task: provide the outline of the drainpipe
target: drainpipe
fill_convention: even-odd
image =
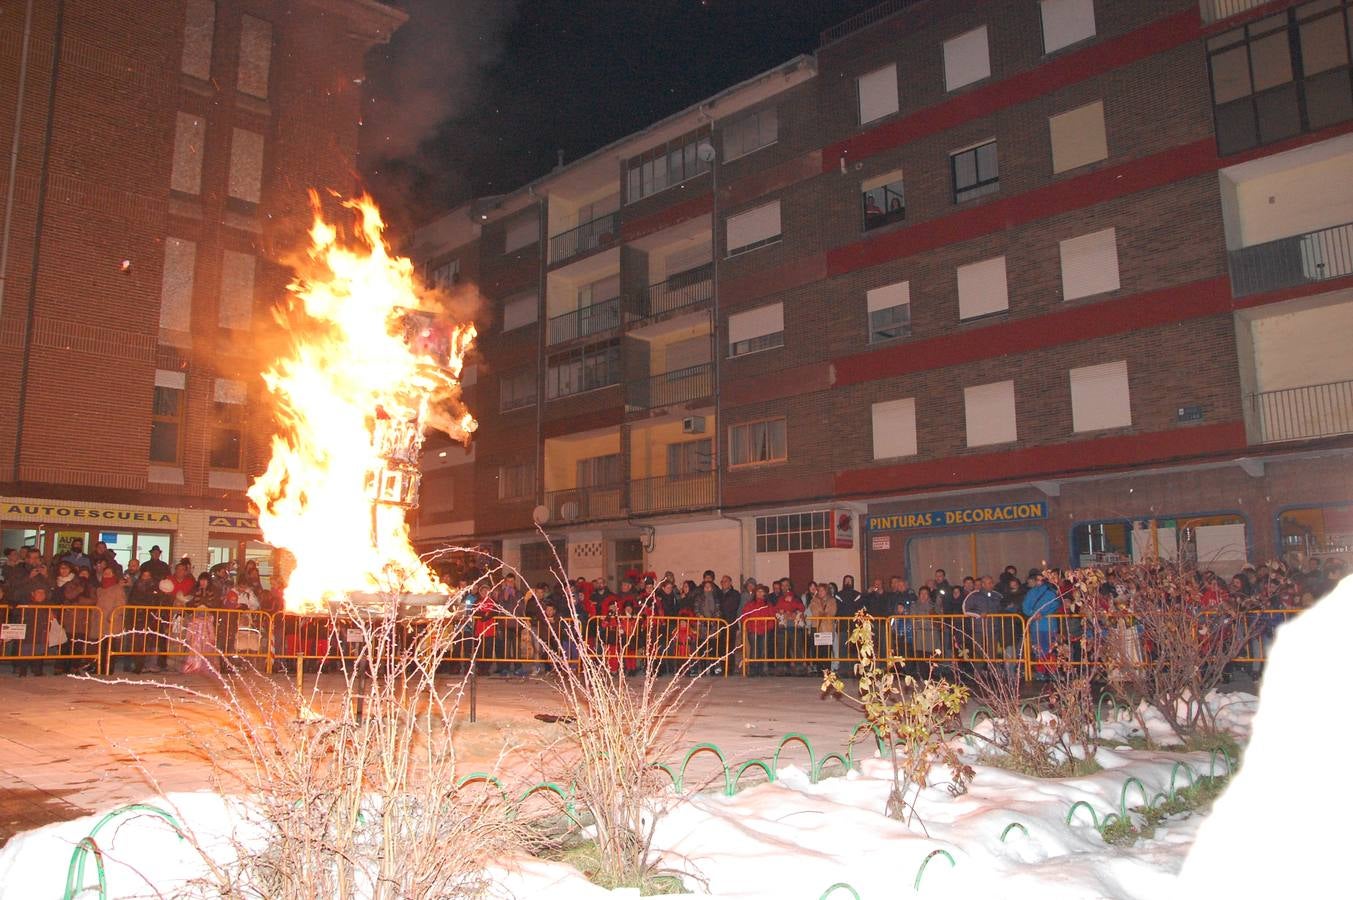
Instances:
[[[21,129],[25,95],[34,0],[27,0],[24,23],[13,129],[13,137],[10,155],[3,227],[0,237],[0,312],[2,314],[7,275],[16,175],[21,142]]]

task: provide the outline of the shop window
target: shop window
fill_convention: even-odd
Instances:
[[[829,510],[816,511],[755,517],[756,553],[791,552],[824,549],[830,546],[833,532],[833,517]]]
[[[94,537],[96,541],[103,542],[112,553],[119,564],[125,567],[127,563],[133,556],[136,535],[132,532],[111,532],[105,531],[96,533]]]
[[[866,231],[905,220],[905,202],[903,176],[901,171],[897,170],[862,183],[863,226]]]
[[[959,299],[959,319],[964,320],[1001,312],[1009,309],[1006,258],[1002,256],[958,267],[956,274]]]
[[[946,91],[952,91],[989,77],[991,73],[987,26],[982,26],[943,43],[943,55]]]
[[[1041,0],[1040,9],[1045,53],[1052,53],[1065,47],[1094,36],[1096,29],[1093,0]]]
[[[224,379],[216,379],[212,405],[212,422],[209,440],[209,464],[211,468],[237,471],[243,468],[242,444],[245,404],[245,387],[243,383]]]
[[[542,582],[552,585],[555,581],[554,572],[558,570],[561,564],[567,560],[567,549],[565,540],[557,540],[552,542],[540,541],[526,543],[521,546],[521,573],[531,587]]]
[[[1296,554],[1296,560],[1302,561],[1313,556],[1322,560],[1332,557],[1340,557],[1347,563],[1353,563],[1353,505],[1346,504],[1326,507],[1313,507],[1288,510],[1282,513],[1279,520],[1281,550],[1286,554]],[[15,546],[6,539],[6,546]]]
[[[614,549],[613,584],[617,589],[621,581],[627,573],[633,570],[643,571],[645,567],[643,543],[641,539],[618,539],[613,542]]]
[[[33,528],[18,527],[16,528],[7,528],[0,532],[0,548],[6,551],[11,549],[18,550],[28,547],[34,547],[40,550],[46,535],[41,529]]]
[[[134,558],[143,563],[151,559],[150,552],[152,547],[158,546],[161,551],[161,560],[172,567],[177,561],[173,551],[173,537],[170,533],[136,532]]]
[[[181,460],[185,388],[186,378],[184,373],[157,369],[152,405],[152,417],[150,437],[149,458],[151,462],[168,465],[178,465]]]
[[[208,544],[208,569],[223,564],[228,564],[239,557],[239,541],[234,539],[222,539],[210,538]]]
[[[1110,522],[1091,522],[1075,526],[1072,535],[1072,548],[1076,565],[1086,566],[1111,565],[1130,561],[1132,557],[1131,528],[1128,522]]]
[[[859,77],[857,83],[859,122],[863,125],[897,112],[899,108],[897,69],[896,64],[891,64]]]
[[[1108,155],[1103,102],[1098,101],[1049,117],[1053,172],[1059,173],[1106,159]]]
[[[999,173],[997,144],[994,139],[979,145],[952,153],[950,157],[954,199],[955,203],[961,203],[999,190]]]
[[[782,461],[787,458],[786,419],[781,418],[732,426],[729,435],[729,466],[753,465]]]
[[[732,315],[728,319],[729,339],[729,357],[735,357],[784,346],[783,304],[777,303]]]

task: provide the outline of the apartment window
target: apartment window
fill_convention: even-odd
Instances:
[[[755,517],[757,553],[790,552],[823,549],[830,547],[834,529],[832,512],[826,510]]]
[[[218,307],[218,323],[220,327],[247,331],[252,325],[256,264],[256,258],[251,254],[228,250],[223,252],[220,297]]]
[[[261,193],[264,137],[260,134],[235,127],[232,132],[228,179],[228,192],[230,197],[256,204],[260,201]]]
[[[273,42],[272,27],[269,22],[247,14],[242,16],[237,87],[240,92],[261,99],[267,99],[270,67],[270,60]]]
[[[205,123],[200,117],[184,112],[177,112],[173,154],[171,166],[171,189],[185,194],[200,195],[205,133]]]
[[[955,201],[959,203],[998,191],[999,187],[997,144],[994,139],[976,146],[952,153],[950,157]]]
[[[618,384],[620,379],[620,351],[618,345],[613,344],[598,348],[590,348],[551,361],[547,370],[546,385],[546,399],[553,399],[586,392]]]
[[[760,464],[782,461],[787,458],[786,432],[786,419],[780,418],[732,426],[729,431],[729,467]]]
[[[1096,32],[1094,9],[1094,0],[1041,0],[1040,7],[1045,53],[1051,53],[1094,36]]]
[[[177,332],[188,332],[191,327],[191,313],[194,282],[196,244],[191,241],[171,237],[164,240],[164,267],[162,276],[160,328]]]
[[[729,256],[749,251],[778,241],[781,236],[781,205],[779,200],[774,201],[727,218],[726,223],[726,236],[727,252]]]
[[[150,462],[177,466],[181,460],[184,405],[186,378],[183,372],[157,370],[155,374],[149,454]]]
[[[1071,300],[1117,290],[1120,286],[1118,259],[1116,244],[1116,229],[1110,228],[1090,234],[1066,240],[1060,242],[1060,253],[1063,300]]]
[[[502,323],[502,331],[506,332],[529,325],[537,321],[539,301],[537,296],[533,291],[508,298],[503,302]]]
[[[897,170],[866,181],[862,185],[863,224],[866,231],[905,219],[905,200],[902,170]]]
[[[725,162],[735,159],[776,142],[778,138],[778,112],[776,107],[769,107],[739,118],[723,127],[723,149]]]
[[[729,356],[734,357],[784,346],[783,304],[777,303],[732,315],[728,319],[729,343]]]
[[[662,191],[709,171],[712,159],[703,158],[698,148],[702,142],[708,140],[710,133],[709,127],[705,126],[659,146],[627,161],[627,202],[631,203]]]
[[[897,69],[895,64],[891,64],[859,77],[857,81],[859,120],[862,125],[895,113],[899,110],[899,103]]]
[[[1101,100],[1051,117],[1049,123],[1054,173],[1059,173],[1105,159],[1108,155],[1103,104]]]
[[[1350,72],[1349,37],[1353,32],[1353,10],[1347,0],[1316,0],[1231,30],[1208,41],[1208,55],[1212,84],[1218,149],[1224,155],[1353,119],[1353,79]]]
[[[1073,426],[1075,433],[1125,427],[1132,425],[1127,364],[1125,360],[1073,369],[1069,373],[1072,402]]]
[[[532,499],[535,494],[535,483],[534,466],[530,463],[518,463],[498,467],[498,496],[500,500],[507,501]]]
[[[600,488],[613,488],[621,484],[623,480],[622,474],[621,455],[618,453],[576,460],[576,485],[578,489]]]
[[[1007,310],[1009,306],[1005,256],[961,266],[957,270],[960,321]]]
[[[203,81],[209,80],[211,76],[211,64],[214,28],[215,4],[214,0],[187,0],[184,27],[184,42],[181,60],[181,72]]]
[[[534,405],[536,401],[536,379],[534,369],[528,368],[505,374],[499,379],[500,393],[500,411],[509,411]]]
[[[959,88],[987,78],[991,75],[987,27],[982,26],[943,43],[943,53],[946,91],[953,91]]]
[[[532,211],[514,219],[506,225],[504,252],[511,253],[538,242],[540,235],[540,220],[537,212]]]
[[[916,455],[917,443],[914,397],[876,403],[871,406],[873,446],[873,458],[877,460]]]
[[[420,512],[425,513],[445,512],[453,510],[455,505],[454,477],[449,471],[434,474],[430,473],[422,478],[420,483],[419,500]]]
[[[246,396],[245,385],[241,382],[216,378],[212,401],[212,419],[209,437],[209,466],[214,469],[239,470],[243,467],[242,450],[242,437]]]
[[[713,471],[713,460],[712,439],[704,439],[683,442],[667,445],[667,472],[669,479],[678,479],[703,475]]]
[[[869,319],[869,343],[878,343],[910,335],[910,303],[909,282],[901,282],[869,290],[866,295],[867,312]]]
[[[1017,437],[1014,384],[1012,380],[964,388],[967,446],[973,447],[1013,442]]]
[[[441,262],[435,265],[428,265],[426,282],[434,289],[449,289],[460,281],[460,258],[453,258]]]

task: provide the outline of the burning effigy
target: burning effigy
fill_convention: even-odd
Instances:
[[[478,424],[462,404],[460,379],[465,357],[476,335],[472,322],[453,322],[439,293],[420,284],[411,261],[389,252],[379,211],[368,196],[342,203],[355,219],[350,237],[325,219],[316,196],[308,263],[289,285],[289,303],[277,316],[290,337],[290,348],[261,375],[274,401],[277,427],[267,468],[248,490],[266,541],[295,557],[283,594],[288,612],[318,612],[355,596],[447,594],[447,590],[419,557],[410,540],[406,514],[418,504],[422,443],[429,428],[466,441]]]

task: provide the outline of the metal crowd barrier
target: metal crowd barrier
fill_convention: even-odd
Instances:
[[[48,661],[68,668],[78,662],[95,669],[99,667],[99,644],[104,632],[103,612],[97,606],[52,604],[34,605],[3,606],[3,623],[0,627],[0,661],[15,663],[17,669],[42,671]]]
[[[726,664],[731,654],[730,631],[722,619],[679,616],[607,617],[594,617],[587,622],[584,630],[586,651],[602,656],[611,667],[618,671],[623,664],[627,671],[637,670],[646,658],[663,663],[679,663],[689,660],[717,665]],[[728,675],[728,666],[724,665],[724,675]]]
[[[271,670],[275,614],[243,609],[161,606],[120,606],[110,616],[103,674],[114,674],[119,659],[129,666],[164,668],[170,658],[214,666],[221,657],[263,659],[263,671]]]

